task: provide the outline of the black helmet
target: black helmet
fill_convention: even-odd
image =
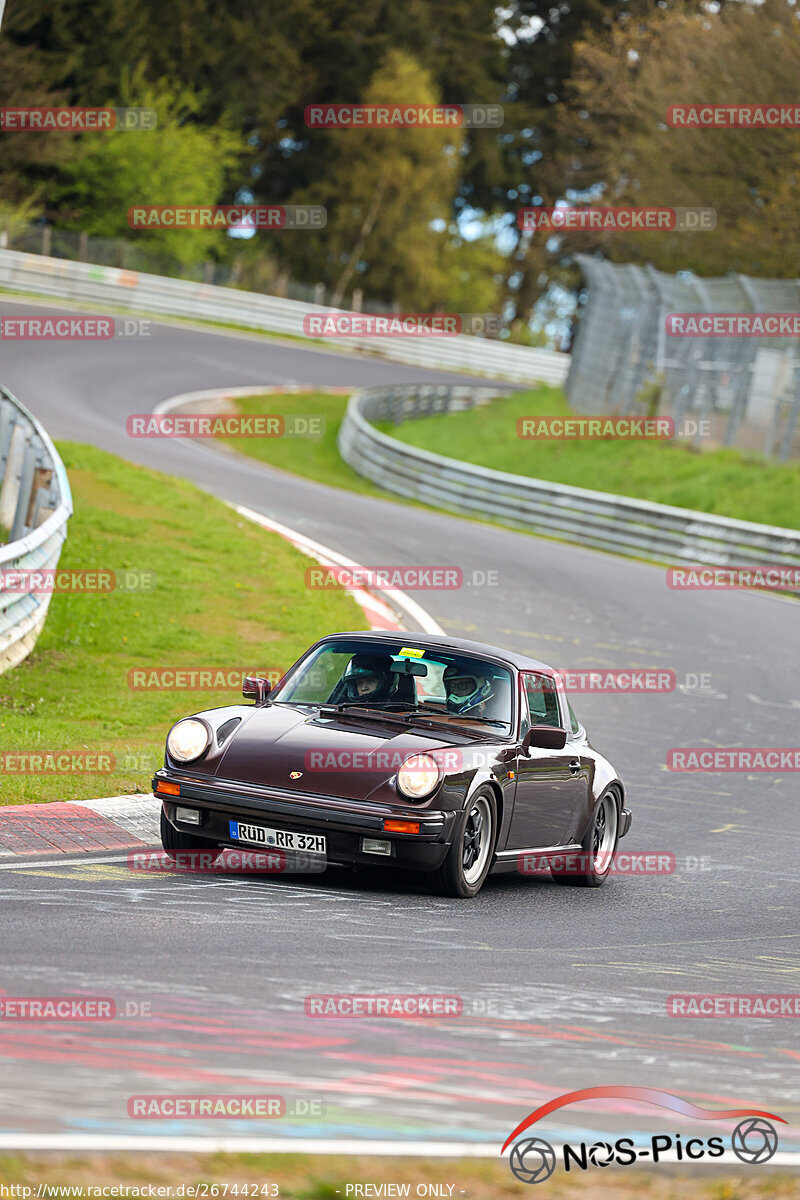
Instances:
[[[365,702],[379,702],[387,699],[391,685],[391,657],[387,655],[380,655],[365,653],[360,653],[353,656],[346,669],[343,676],[345,695],[348,700],[361,700]],[[363,684],[369,680],[373,681],[372,687],[364,689]]]

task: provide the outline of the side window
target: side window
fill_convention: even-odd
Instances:
[[[561,722],[558,701],[558,697],[551,678],[533,673],[525,673],[523,677],[523,685],[530,714],[530,722],[534,724],[561,727]]]
[[[578,734],[580,730],[580,724],[572,708],[571,704],[567,700],[567,706],[570,718],[571,732],[574,736]]]

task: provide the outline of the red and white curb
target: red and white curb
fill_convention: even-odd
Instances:
[[[58,854],[83,853],[161,845],[159,826],[161,802],[152,795],[128,795],[88,801],[73,801],[0,807],[0,859]]]

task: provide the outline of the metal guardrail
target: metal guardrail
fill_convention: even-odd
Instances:
[[[49,436],[34,415],[0,384],[0,525],[0,628],[0,673],[18,664],[31,652],[45,620],[51,598],[50,594],[4,589],[2,577],[8,571],[56,568],[67,531],[67,522],[72,512],[72,498],[66,470]],[[1,544],[5,530],[8,537],[7,544]]]
[[[334,313],[341,311],[265,294],[8,250],[0,250],[0,287],[144,313],[169,315],[238,325],[253,329],[304,337],[303,318],[311,313]],[[354,349],[420,367],[471,373],[523,383],[544,382],[560,386],[566,378],[570,356],[556,351],[519,346],[474,336],[331,338],[332,347]]]
[[[444,413],[486,402],[500,393],[483,388],[403,386],[362,389],[352,395],[339,435],[339,448],[344,460],[360,474],[393,492],[457,512],[500,521],[507,525],[620,554],[683,565],[755,566],[761,564],[796,566],[800,560],[800,532],[543,481],[480,467],[406,445],[375,429],[372,421],[399,422],[436,413]]]

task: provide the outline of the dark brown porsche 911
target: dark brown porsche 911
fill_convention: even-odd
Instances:
[[[426,873],[435,892],[464,898],[476,895],[489,872],[514,871],[537,854],[558,882],[598,887],[608,875],[617,841],[631,827],[622,784],[611,764],[592,748],[566,697],[557,672],[539,661],[483,644],[440,636],[377,632],[333,634],[318,641],[273,688],[262,678],[245,679],[243,695],[254,703],[214,709],[178,721],[168,733],[164,766],[153,780],[154,793],[163,799],[162,840],[167,855],[197,848],[219,853],[226,847],[273,850],[318,864],[390,864]]]

